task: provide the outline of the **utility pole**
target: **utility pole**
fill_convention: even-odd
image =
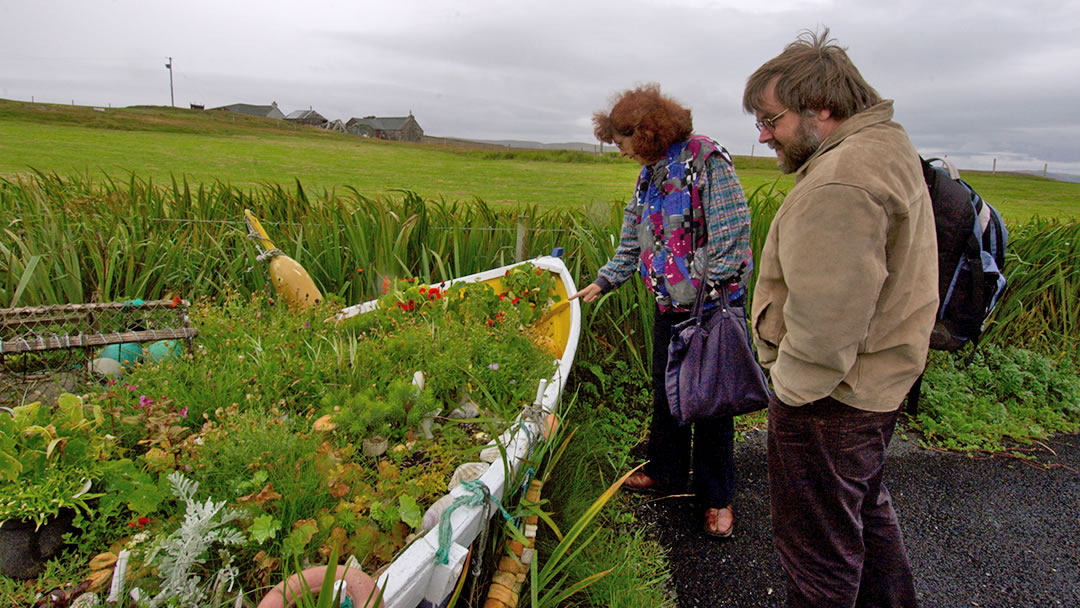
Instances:
[[[168,63],[164,66],[169,70],[170,78],[170,99],[172,107],[175,107],[175,102],[174,98],[173,85],[172,59],[173,58],[168,57]]]

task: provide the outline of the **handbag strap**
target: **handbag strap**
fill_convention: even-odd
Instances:
[[[704,272],[696,292],[695,302],[692,311],[692,315],[695,319],[696,325],[701,326],[703,322],[703,311],[705,299],[705,295],[708,290],[709,262],[708,250],[706,248],[704,259]],[[692,247],[692,251],[696,250],[696,245],[691,238]],[[727,302],[721,302],[720,305],[726,308]],[[721,296],[720,300],[725,299]]]

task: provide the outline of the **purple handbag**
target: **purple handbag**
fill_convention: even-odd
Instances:
[[[666,370],[665,385],[671,413],[681,426],[688,423],[750,413],[767,407],[770,393],[764,373],[758,363],[750,343],[744,308],[723,303],[709,311],[703,311],[705,287],[703,283],[698,291],[691,317],[673,327]],[[726,301],[726,293],[720,297]]]

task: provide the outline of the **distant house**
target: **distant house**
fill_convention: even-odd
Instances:
[[[292,112],[284,117],[285,120],[300,124],[321,127],[329,121],[316,111],[310,109],[308,110],[300,110]]]
[[[280,110],[275,101],[268,106],[239,103],[215,108],[211,110],[218,110],[277,119],[284,119],[285,115]]]
[[[352,118],[345,124],[347,133],[359,136],[391,140],[420,142],[423,138],[423,131],[411,113],[406,117],[383,117],[367,116],[363,118]]]

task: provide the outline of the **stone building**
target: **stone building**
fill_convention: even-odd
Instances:
[[[423,131],[411,113],[405,117],[383,117],[367,116],[363,118],[352,118],[345,124],[347,133],[359,136],[389,140],[419,142],[423,140]]]
[[[316,111],[310,109],[308,110],[302,110],[294,111],[283,118],[288,121],[300,124],[321,127],[329,121]]]

